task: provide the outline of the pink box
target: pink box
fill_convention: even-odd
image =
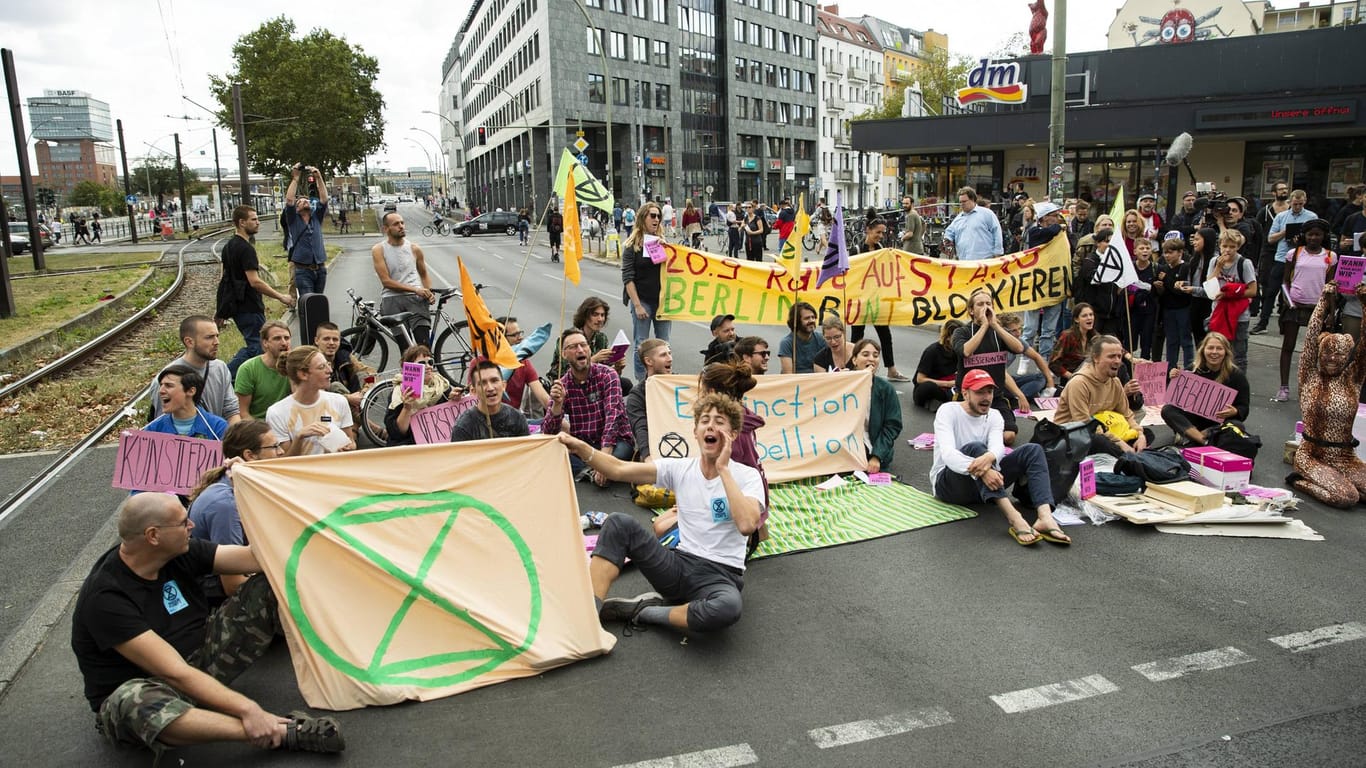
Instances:
[[[1191,465],[1191,478],[1208,486],[1224,490],[1238,490],[1250,483],[1250,476],[1253,466],[1252,460],[1234,453],[1210,446],[1183,448],[1183,456]]]

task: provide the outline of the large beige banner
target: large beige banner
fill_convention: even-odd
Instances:
[[[309,706],[337,710],[439,698],[608,653],[616,639],[600,627],[594,606],[567,452],[554,438],[534,437],[406,447],[254,462],[233,469],[236,496],[245,532],[276,594],[301,692]],[[535,467],[536,483],[523,482],[527,467]]]
[[[744,397],[744,405],[765,420],[765,426],[756,432],[758,452],[769,482],[781,482],[866,468],[866,425],[870,402],[872,373],[866,371],[816,374],[768,375],[756,377],[759,384]],[[693,437],[692,404],[698,396],[695,376],[663,375],[649,377],[645,383],[651,456],[673,458],[700,455]]]

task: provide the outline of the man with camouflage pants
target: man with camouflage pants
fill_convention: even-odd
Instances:
[[[200,585],[204,574],[252,574],[261,570],[249,547],[221,545],[190,537],[193,524],[174,495],[145,492],[126,499],[117,512],[120,543],[99,558],[80,590],[73,618],[72,647],[84,679],[85,694],[96,714],[96,728],[113,744],[143,745],[160,754],[165,748],[218,741],[246,741],[259,748],[335,752],[345,749],[338,723],[331,717],[312,718],[298,711],[285,718],[265,711],[259,704],[226,686],[268,650],[279,624],[277,601],[263,575],[257,573],[216,610],[210,612]]]

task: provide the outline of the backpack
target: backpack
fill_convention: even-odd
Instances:
[[[1050,473],[1050,484],[1055,504],[1067,497],[1079,472],[1079,464],[1089,454],[1093,436],[1101,425],[1095,418],[1084,421],[1056,424],[1047,419],[1041,419],[1035,428],[1030,442],[1040,445],[1043,449]],[[1027,483],[1016,483],[1015,495],[1023,501],[1027,493]]]
[[[1174,446],[1160,449],[1148,449],[1138,452],[1127,453],[1117,459],[1115,466],[1115,472],[1140,478],[1146,483],[1164,484],[1189,479],[1191,470],[1189,463]]]
[[[1106,496],[1123,496],[1142,492],[1146,484],[1143,479],[1130,475],[1101,471],[1095,473],[1096,494]]]
[[[1205,431],[1206,445],[1221,449],[1255,461],[1256,456],[1262,445],[1261,438],[1248,432],[1242,423],[1234,420],[1228,420]]]

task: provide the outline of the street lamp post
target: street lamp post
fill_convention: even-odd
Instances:
[[[528,137],[528,150],[522,154],[522,170],[527,171],[530,179],[531,205],[531,211],[537,210],[536,164],[534,158],[535,152],[534,129],[524,118],[521,124],[507,127],[526,129]],[[504,87],[498,86],[493,86],[502,91],[512,103],[516,101],[515,97]],[[488,86],[493,84],[483,81],[472,81],[474,84]],[[529,170],[524,166],[529,158],[532,166]]]
[[[431,168],[434,164],[431,156],[420,142],[410,137],[405,138],[419,148],[428,162],[429,174],[429,186],[434,186],[434,180]]]
[[[607,86],[612,80],[610,70],[601,40],[597,48],[604,71],[604,90],[605,100],[607,154],[606,173],[606,182],[609,190],[615,198],[616,192],[615,181],[613,171],[613,156],[614,150],[612,120],[612,97],[607,94]],[[583,0],[575,0],[576,5],[583,15],[589,27],[593,29],[593,24]]]
[[[430,132],[420,128],[410,126],[410,130],[418,131],[427,135],[434,141],[437,150],[436,159],[443,161],[435,164],[444,181],[446,175],[444,160],[441,155],[441,142],[437,137]],[[433,197],[435,197],[437,192],[435,183],[433,181],[432,188]],[[429,166],[434,164],[429,161]]]
[[[422,110],[423,113],[435,116],[446,122],[452,129],[455,139],[463,150],[463,141],[459,127],[454,121],[444,115],[434,111],[428,110]],[[446,188],[446,192],[445,196],[448,200],[452,197],[451,192],[451,180],[449,175],[451,171],[450,156],[445,157],[447,177],[445,181]],[[462,187],[460,195],[464,196],[464,191]],[[534,151],[534,138],[532,144]]]
[[[28,160],[27,139],[19,148],[18,156],[21,187],[35,270],[45,270],[45,263],[41,233],[38,226],[34,196],[34,187]],[[20,141],[25,134],[13,55],[9,48],[0,49],[0,62],[2,66],[11,113],[13,132],[16,141]]]

